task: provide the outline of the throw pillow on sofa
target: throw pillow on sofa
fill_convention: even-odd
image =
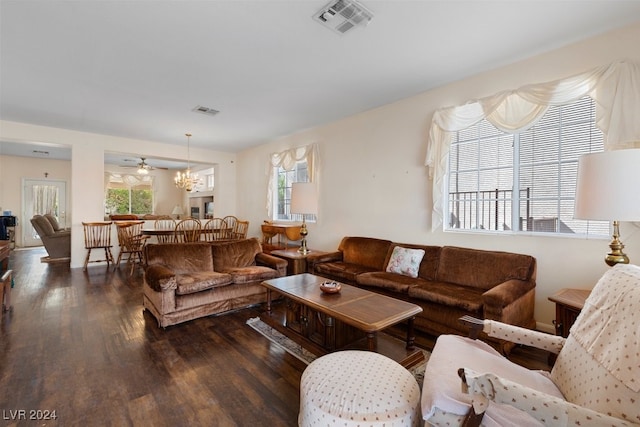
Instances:
[[[418,275],[420,264],[424,256],[425,251],[421,249],[413,249],[396,246],[393,251],[387,266],[386,269],[387,272],[395,273],[408,276],[415,279]]]

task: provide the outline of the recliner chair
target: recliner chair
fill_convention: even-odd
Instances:
[[[40,215],[35,215],[29,220],[41,239],[50,259],[66,258],[70,258],[71,250],[71,231],[65,230],[55,231],[51,221],[44,216]]]

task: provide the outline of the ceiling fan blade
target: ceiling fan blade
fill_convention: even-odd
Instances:
[[[125,168],[133,168],[138,169],[143,168],[147,170],[169,170],[169,168],[167,167],[159,167],[153,166],[146,162],[147,158],[145,157],[140,157],[140,162],[137,162],[136,165],[122,165],[118,167]],[[133,162],[138,160],[135,160],[125,159],[125,161],[129,161]]]

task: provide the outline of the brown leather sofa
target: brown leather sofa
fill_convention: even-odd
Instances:
[[[506,252],[482,250],[448,246],[437,246],[395,243],[388,240],[365,237],[343,237],[337,251],[323,254],[310,254],[307,258],[308,272],[414,303],[424,308],[415,321],[415,328],[436,336],[449,333],[467,335],[469,330],[457,320],[464,315],[495,320],[528,328],[535,328],[534,310],[536,279],[536,259],[531,256]],[[395,247],[424,250],[424,254],[417,270],[417,277],[386,271]],[[482,338],[507,354],[513,344],[483,336]]]
[[[148,244],[145,248],[147,265],[145,269],[143,288],[143,305],[157,320],[160,328],[209,315],[246,307],[266,301],[266,289],[261,285],[262,281],[286,275],[287,261],[264,253],[257,238],[227,242]]]
[[[30,221],[35,230],[38,234],[48,254],[50,259],[55,259],[70,258],[71,250],[71,232],[60,227],[56,219],[52,215],[34,215]]]

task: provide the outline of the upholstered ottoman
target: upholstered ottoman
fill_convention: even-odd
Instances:
[[[414,377],[398,363],[377,353],[366,351],[341,351],[328,354],[315,360],[304,371],[301,379],[299,425],[303,427],[335,425],[340,426],[380,427],[401,426],[419,426],[422,422],[420,411],[420,392],[418,384]]]

